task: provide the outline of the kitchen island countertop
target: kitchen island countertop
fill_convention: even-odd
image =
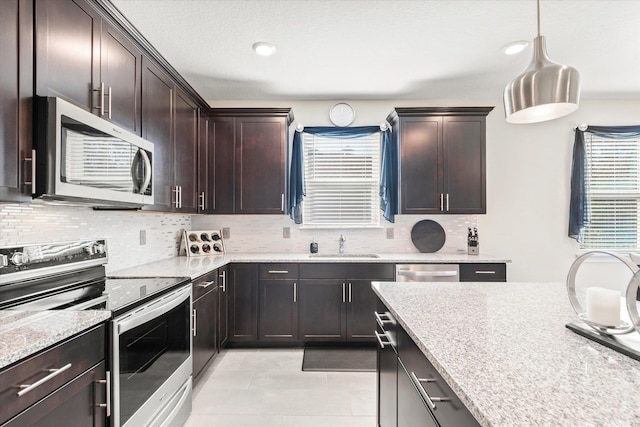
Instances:
[[[568,300],[565,284],[559,283],[414,283],[374,282],[373,289],[482,426],[640,426],[640,362],[632,359],[565,329],[565,323],[578,320]]]
[[[231,263],[334,263],[338,262],[347,263],[511,263],[508,259],[482,255],[468,255],[464,253],[412,253],[378,254],[376,258],[363,257],[356,254],[352,257],[347,254],[335,257],[321,256],[311,256],[307,253],[228,253],[223,255],[192,257],[181,256],[153,262],[137,266],[115,271],[109,273],[109,277],[188,277],[194,279],[215,269]]]
[[[30,311],[1,310],[0,315],[0,369],[4,368],[35,353],[105,321],[111,318],[111,312],[103,310],[94,310],[76,311],[72,310]]]

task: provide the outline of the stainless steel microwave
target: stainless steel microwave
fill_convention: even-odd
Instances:
[[[154,203],[153,180],[153,143],[146,140],[62,99],[54,97],[37,97],[35,101],[36,117],[34,141],[34,153],[35,177],[32,184],[33,196],[40,199],[106,207],[134,208]]]

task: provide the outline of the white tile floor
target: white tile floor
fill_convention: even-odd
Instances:
[[[376,374],[372,372],[305,372],[301,370],[303,354],[303,349],[229,349],[220,353],[194,388],[192,413],[185,427],[330,427],[376,427]]]

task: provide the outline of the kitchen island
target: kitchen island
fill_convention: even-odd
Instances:
[[[565,324],[576,320],[563,283],[414,283],[374,282],[373,289],[389,311],[479,423],[484,426],[640,426],[640,363],[565,329]]]

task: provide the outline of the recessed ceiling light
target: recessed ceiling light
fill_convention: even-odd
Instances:
[[[507,44],[501,48],[502,52],[507,55],[513,55],[521,52],[528,46],[529,42],[524,40],[518,40],[520,41],[515,41]]]
[[[252,47],[256,53],[262,56],[269,56],[275,53],[276,49],[276,48],[273,44],[266,42],[255,42]]]

